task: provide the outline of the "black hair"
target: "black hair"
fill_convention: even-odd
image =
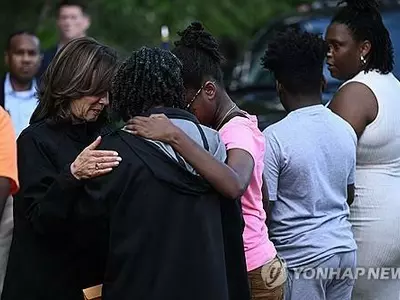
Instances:
[[[162,106],[185,109],[185,105],[183,80],[181,76],[182,69],[182,65],[178,58],[169,51],[163,50],[159,48],[153,48],[143,47],[139,50],[134,52],[122,63],[112,81],[111,100],[111,110],[125,121],[134,116],[146,113],[151,107]]]
[[[342,7],[332,19],[332,23],[346,24],[354,36],[352,37],[357,41],[363,41],[368,40],[371,44],[371,50],[368,56],[367,63],[365,67],[365,71],[376,69],[383,74],[386,74],[392,71],[394,66],[394,51],[390,35],[383,23],[382,17],[379,11],[379,4],[378,0],[343,0],[338,3],[341,4],[347,4],[346,6]]]
[[[20,30],[12,33],[8,36],[6,44],[6,49],[7,51],[10,50],[11,46],[11,42],[14,37],[21,35],[29,35],[37,38],[36,34],[31,31],[27,30]]]
[[[223,85],[223,77],[221,68],[221,64],[224,60],[223,56],[220,51],[218,42],[210,33],[206,31],[200,22],[194,22],[182,32],[177,32],[180,37],[180,40],[175,42],[175,47],[172,51],[181,61],[183,65],[183,77],[184,83],[187,88],[199,89],[202,85],[204,80],[209,79],[215,80],[218,84]]]
[[[58,5],[57,8],[57,13],[59,13],[61,8],[65,6],[76,6],[80,8],[84,14],[88,14],[88,8],[86,2],[82,0],[61,0]]]
[[[275,36],[269,43],[262,61],[263,67],[272,72],[274,76],[284,87],[289,92],[295,94],[307,94],[320,93],[323,75],[323,68],[324,60],[328,51],[328,45],[319,35],[291,28],[283,32],[279,32]]]

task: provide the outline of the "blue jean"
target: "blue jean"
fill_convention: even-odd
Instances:
[[[328,259],[316,264],[309,268],[288,269],[288,276],[285,289],[285,300],[350,300],[355,280],[353,276],[356,266],[356,251],[336,254]],[[323,274],[332,274],[330,275],[321,275]]]

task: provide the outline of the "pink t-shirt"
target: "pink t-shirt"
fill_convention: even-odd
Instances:
[[[257,117],[247,114],[247,118],[239,116],[233,118],[222,127],[219,132],[227,150],[236,149],[243,149],[251,155],[255,164],[254,170],[248,188],[241,198],[243,215],[245,222],[245,227],[243,235],[247,267],[247,271],[251,271],[260,267],[275,257],[277,253],[275,247],[269,239],[266,223],[266,213],[263,207],[262,194],[262,177],[264,166],[265,139],[258,127]]]

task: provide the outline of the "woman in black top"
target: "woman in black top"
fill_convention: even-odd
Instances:
[[[116,152],[95,150],[101,139],[97,138],[106,122],[106,114],[105,107],[109,104],[108,93],[111,78],[116,66],[116,53],[109,48],[91,39],[83,38],[71,42],[61,49],[48,68],[42,79],[38,93],[39,104],[32,118],[30,126],[22,132],[18,140],[18,157],[19,177],[21,188],[15,199],[14,214],[15,227],[2,299],[9,300],[83,299],[82,289],[101,282],[103,274],[103,268],[101,251],[95,251],[107,237],[107,229],[102,220],[90,221],[89,200],[82,196],[82,187],[85,180],[108,173],[119,164],[120,158]]]

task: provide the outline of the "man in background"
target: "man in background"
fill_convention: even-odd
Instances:
[[[14,131],[10,117],[4,109],[0,106],[0,134],[1,138],[0,147],[0,296],[3,289],[3,283],[7,266],[8,256],[12,238],[13,222],[13,202],[11,195],[15,194],[18,190],[17,160],[16,155],[16,144]]]
[[[3,79],[0,83],[0,104],[10,115],[17,138],[22,130],[28,126],[30,118],[37,105],[36,88],[36,82],[35,77],[39,68],[41,59],[40,50],[40,44],[39,40],[33,33],[26,31],[12,33],[8,39],[5,54],[5,61],[8,71]]]
[[[43,53],[43,59],[41,67],[39,71],[38,78],[40,78],[45,71],[52,60],[58,51],[60,49],[66,44],[70,41],[74,39],[84,37],[86,36],[86,32],[90,26],[90,20],[89,16],[87,12],[87,8],[83,1],[75,0],[64,0],[59,3],[57,10],[57,25],[59,33],[59,42],[55,46],[50,48]]]

